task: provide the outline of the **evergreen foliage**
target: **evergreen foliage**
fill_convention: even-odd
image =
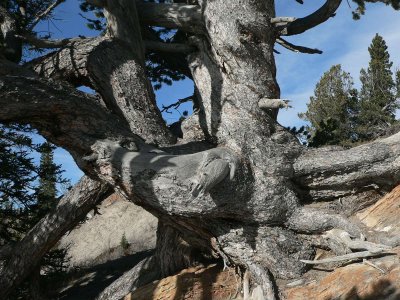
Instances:
[[[57,190],[56,183],[64,183],[67,181],[61,177],[62,170],[60,166],[55,164],[53,160],[55,146],[54,146],[49,143],[45,142],[38,149],[41,155],[39,168],[38,169],[39,183],[37,189],[36,187],[37,197],[38,217],[40,218],[50,211],[55,205],[57,200]]]
[[[351,143],[354,139],[354,134],[355,118],[357,111],[357,93],[353,86],[353,80],[349,73],[344,72],[340,65],[333,65],[329,71],[325,72],[316,86],[314,94],[310,99],[307,112],[299,115],[302,118],[310,122],[310,126],[307,131],[307,135],[310,134],[309,143],[310,146],[316,146],[337,144],[344,145]]]
[[[0,246],[12,242],[18,241],[23,235],[32,225],[31,211],[36,202],[36,195],[32,192],[37,178],[36,167],[30,154],[34,146],[30,137],[23,133],[29,129],[18,125],[0,125],[0,223]]]
[[[357,123],[357,133],[360,141],[371,140],[384,134],[388,128],[395,122],[395,112],[397,108],[396,98],[395,83],[393,79],[391,69],[392,65],[385,41],[382,37],[376,34],[368,50],[370,54],[370,60],[368,70],[361,69],[360,79],[362,86],[360,93],[360,103],[359,101],[360,110]]]
[[[57,184],[66,184],[67,180],[63,179],[61,167],[53,162],[53,156],[54,146],[46,142],[40,145],[34,144],[30,135],[34,132],[25,126],[12,124],[8,125],[0,124],[0,247],[4,245],[17,242],[46,214],[57,204]],[[37,270],[43,270],[48,275],[58,275],[66,270],[66,252],[63,248],[47,252]],[[29,297],[29,282],[24,282],[13,297]],[[40,164],[35,164],[32,154],[36,152],[41,153]]]
[[[353,81],[349,73],[344,72],[339,65],[332,66],[330,70],[323,75],[316,86],[314,94],[310,99],[307,112],[298,115],[303,119],[309,121],[311,125],[306,129],[298,130],[294,128],[290,130],[304,143],[312,147],[316,147],[324,145],[335,145],[350,146],[355,142],[362,142],[372,140],[389,132],[389,128],[396,122],[395,117],[396,111],[399,107],[400,89],[400,70],[396,71],[395,81],[391,69],[392,65],[386,43],[382,37],[376,34],[368,50],[370,54],[369,66],[367,70],[362,69],[360,79],[362,86],[360,92],[353,88]]]
[[[371,3],[380,2],[386,5],[391,5],[395,10],[399,10],[400,8],[400,0],[379,0],[381,1],[375,0],[353,0],[357,5],[357,6],[356,10],[352,12],[353,16],[353,18],[357,20],[360,19],[361,15],[364,15],[365,13],[366,7],[366,3]]]
[[[121,238],[120,245],[124,251],[128,250],[130,245],[126,237],[125,232],[124,232]]]

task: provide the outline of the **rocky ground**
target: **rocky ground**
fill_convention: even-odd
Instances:
[[[113,194],[100,204],[97,209],[89,213],[86,221],[63,237],[59,243],[59,247],[67,249],[67,255],[69,258],[69,265],[72,269],[76,268],[89,267],[97,265],[132,254],[153,249],[155,247],[157,223],[157,219],[152,215],[143,209],[123,199],[116,194]],[[124,234],[127,242],[126,247],[122,247],[121,241]]]
[[[147,250],[154,246],[154,236],[156,228],[156,219],[136,207],[115,198],[111,198],[100,206],[100,213],[63,239],[63,243],[72,242],[70,252],[76,265],[88,264],[87,260],[95,267],[84,268],[70,275],[67,283],[58,291],[58,299],[94,299],[99,292],[124,272],[134,266],[141,259],[151,253]],[[312,268],[300,279],[289,281],[278,280],[277,284],[282,292],[281,298],[292,300],[314,299],[319,300],[391,300],[400,299],[400,248],[395,248],[392,255],[341,263],[318,265]],[[126,296],[125,300],[173,300],[182,299],[201,300],[243,299],[243,284],[238,270],[228,268],[224,270],[218,264],[205,267],[192,268],[182,271],[176,275],[149,284]],[[355,215],[354,218],[364,224],[368,230],[387,234],[391,236],[400,234],[400,185],[375,204]],[[123,231],[131,244],[142,245],[130,248],[130,254],[118,249]],[[317,253],[317,259],[333,256],[328,252],[321,250]],[[79,253],[89,244],[90,253]],[[135,229],[133,233],[127,231],[125,226]],[[121,258],[108,261],[110,259],[123,256]],[[104,236],[103,231],[108,233],[108,237]],[[111,238],[108,230],[114,233]],[[85,237],[93,239],[83,241]]]

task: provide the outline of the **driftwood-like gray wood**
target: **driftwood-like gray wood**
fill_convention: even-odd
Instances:
[[[276,122],[279,109],[290,105],[287,100],[281,99],[273,53],[276,40],[281,35],[297,34],[316,26],[333,15],[341,1],[329,0],[316,12],[304,18],[276,17],[273,0],[204,0],[170,4],[144,3],[126,0],[92,0],[94,4],[104,8],[108,29],[104,37],[72,39],[58,50],[21,67],[3,59],[0,64],[0,121],[29,123],[52,142],[68,150],[85,173],[112,187],[127,199],[143,207],[160,219],[156,252],[146,268],[153,276],[151,280],[177,272],[181,268],[198,263],[218,260],[227,265],[236,265],[250,273],[250,289],[266,297],[274,298],[273,278],[296,278],[308,270],[304,261],[313,260],[315,248],[308,234],[321,234],[332,229],[344,229],[352,238],[352,245],[372,245],[357,241],[363,231],[344,216],[304,206],[304,202],[354,197],[371,191],[384,193],[399,183],[400,134],[347,150],[328,148],[309,150],[300,145],[296,138]],[[198,112],[183,125],[184,138],[177,143],[160,116],[144,66],[145,40],[158,44],[152,51],[158,51],[160,41],[148,25],[166,26],[186,31],[190,42],[185,62],[183,53],[170,59],[170,63],[194,80]],[[107,299],[113,295],[121,296],[136,287],[143,265],[139,265],[107,289],[99,299]],[[349,240],[319,242],[342,253],[347,253]],[[87,95],[72,88],[83,84],[92,87],[99,95]],[[398,239],[388,237],[389,245],[393,246]],[[3,285],[14,286],[13,280]]]

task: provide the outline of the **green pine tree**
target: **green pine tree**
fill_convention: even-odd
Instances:
[[[398,105],[400,101],[400,70],[399,68],[396,72],[396,101]]]
[[[368,50],[370,54],[370,60],[368,70],[362,69],[360,73],[360,78],[362,85],[360,96],[358,123],[357,132],[358,136],[361,141],[372,140],[384,134],[387,130],[395,121],[395,112],[397,108],[396,99],[395,83],[393,79],[391,69],[392,65],[386,43],[382,37],[376,34]]]
[[[53,162],[53,156],[54,146],[47,143],[38,146],[32,142],[31,133],[33,133],[29,128],[14,124],[8,125],[0,124],[0,246],[19,241],[57,202],[57,183],[67,183],[61,176],[61,168]],[[50,250],[43,258],[40,264],[35,270],[37,276],[26,280],[10,299],[23,299],[32,298],[31,291],[32,286],[38,287],[43,278],[49,279],[62,273],[66,267],[66,251],[62,249]],[[34,152],[39,152],[41,157],[39,165],[35,164],[33,157]],[[40,270],[45,270],[46,276],[40,276]]]
[[[0,124],[0,246],[12,242],[17,242],[32,225],[31,218],[31,208],[36,204],[36,197],[31,191],[34,187],[37,178],[36,171],[36,167],[30,154],[34,148],[31,138],[25,134],[29,130],[25,127],[17,125],[6,125]]]
[[[38,213],[39,219],[50,210],[56,203],[57,190],[56,185],[58,178],[60,174],[60,167],[55,164],[53,160],[54,153],[53,152],[55,147],[52,145],[46,142],[39,147],[39,151],[41,154],[39,170],[39,184],[37,188],[37,197]]]
[[[310,97],[310,102],[307,106],[308,108],[307,112],[299,115],[302,119],[309,121],[310,125],[307,129],[307,134],[310,134],[309,145],[315,147],[325,145],[348,145],[355,140],[354,132],[355,120],[357,105],[357,92],[353,87],[353,81],[349,73],[343,71],[340,65],[333,65],[329,71],[325,72],[317,84],[314,92],[314,96]]]

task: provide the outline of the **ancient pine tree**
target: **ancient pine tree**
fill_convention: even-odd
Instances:
[[[273,278],[296,278],[307,269],[306,260],[313,259],[317,237],[327,229],[338,228],[345,231],[360,245],[364,255],[386,250],[387,246],[357,240],[363,231],[345,217],[322,208],[314,210],[305,204],[311,201],[350,199],[374,190],[388,191],[399,182],[400,134],[348,150],[329,149],[309,150],[298,144],[298,140],[275,121],[279,109],[289,104],[280,98],[274,56],[274,44],[278,43],[291,50],[319,54],[319,50],[293,45],[284,37],[300,34],[330,19],[341,4],[341,0],[328,0],[312,14],[301,18],[276,16],[274,0],[202,0],[174,1],[90,0],[86,1],[103,12],[107,23],[105,34],[94,38],[79,37],[62,40],[40,39],[34,32],[34,23],[46,17],[63,0],[57,0],[32,15],[30,1],[1,1],[0,12],[2,37],[0,69],[0,120],[31,125],[52,143],[68,150],[86,176],[61,199],[56,207],[48,214],[19,242],[1,249],[0,290],[5,296],[32,271],[40,258],[69,229],[76,225],[94,205],[114,190],[158,217],[157,248],[154,255],[138,264],[104,291],[98,299],[118,299],[139,286],[193,264],[217,260],[231,266],[236,266],[249,274],[251,289],[262,294],[264,299],[275,298]],[[161,118],[145,68],[146,52],[163,55],[170,69],[193,79],[198,112],[182,123],[183,138],[177,142]],[[20,63],[22,45],[57,50],[25,64]],[[176,29],[181,37],[174,42],[166,42],[154,33],[153,26]],[[96,96],[83,93],[74,88],[82,85],[89,86],[97,92]],[[398,1],[380,1],[398,8]],[[389,239],[385,242],[391,246],[396,245],[396,239]]]

